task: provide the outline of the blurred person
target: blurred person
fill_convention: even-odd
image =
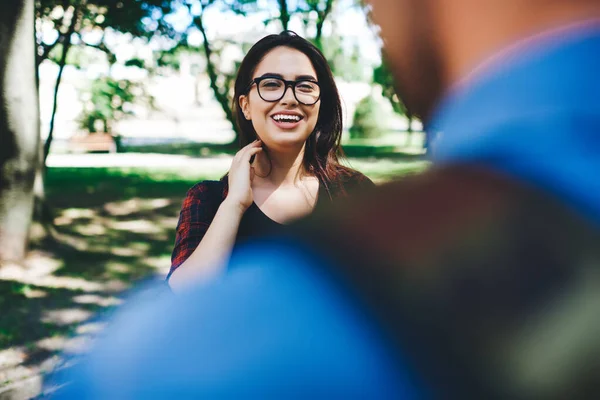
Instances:
[[[235,244],[266,233],[307,215],[317,206],[374,185],[366,176],[340,164],[342,125],[342,111],[340,97],[330,68],[323,54],[311,43],[289,30],[280,34],[270,35],[257,42],[243,59],[235,82],[234,111],[243,147],[235,156],[228,174],[220,181],[202,181],[189,190],[181,210],[171,268],[167,279],[172,289],[179,290],[199,279],[207,279],[221,271]]]
[[[261,239],[235,250],[231,260],[232,273],[204,288],[197,288],[169,300],[140,304],[124,309],[88,361],[77,368],[62,398],[134,398],[180,396],[271,398],[277,397],[354,398],[596,399],[599,387],[600,266],[600,96],[600,3],[589,0],[487,0],[370,0],[373,20],[380,25],[386,53],[407,106],[423,118],[427,130],[436,134],[431,144],[436,165],[425,173],[379,188],[367,197],[350,199],[297,224],[287,237]]]

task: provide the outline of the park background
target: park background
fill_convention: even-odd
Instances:
[[[38,173],[34,219],[29,230],[27,252],[20,261],[0,261],[0,398],[25,398],[41,394],[44,374],[66,367],[62,354],[84,352],[93,336],[105,326],[101,319],[121,304],[126,292],[143,281],[163,276],[168,269],[179,210],[186,191],[199,180],[220,178],[227,170],[237,149],[237,135],[232,123],[231,108],[232,85],[237,67],[249,47],[263,36],[289,29],[312,41],[324,52],[333,70],[343,102],[345,130],[343,140],[346,163],[380,183],[422,171],[427,165],[421,123],[409,114],[394,91],[392,78],[383,60],[376,27],[368,23],[368,9],[357,0],[40,0],[34,2],[41,161]]]

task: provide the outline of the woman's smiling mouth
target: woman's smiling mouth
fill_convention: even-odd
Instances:
[[[275,123],[279,127],[285,129],[292,129],[299,125],[300,121],[305,118],[301,115],[296,113],[276,113],[271,116],[271,118]]]

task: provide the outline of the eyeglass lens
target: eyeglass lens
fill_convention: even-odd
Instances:
[[[283,98],[286,89],[286,85],[283,80],[275,78],[268,78],[260,81],[258,87],[259,95],[266,101],[277,101]],[[318,100],[320,95],[320,89],[317,83],[309,81],[302,80],[300,81],[296,81],[295,86],[293,87],[296,98],[300,103],[307,105],[315,104]]]

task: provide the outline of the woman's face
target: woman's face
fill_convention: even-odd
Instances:
[[[251,120],[253,126],[259,137],[269,149],[284,151],[302,146],[315,128],[318,118],[320,106],[320,100],[313,105],[305,105],[299,102],[294,95],[291,87],[287,87],[284,95],[279,101],[269,102],[259,96],[257,84],[253,84],[247,95],[240,96],[239,103],[246,119]],[[296,81],[302,79],[317,81],[317,74],[310,60],[303,52],[287,47],[276,47],[266,54],[255,70],[252,79],[267,76],[277,76],[289,81]],[[260,90],[263,97],[269,97],[268,91],[276,87],[276,82],[265,81]],[[296,88],[297,96],[306,104],[306,92],[313,90],[305,86]]]

